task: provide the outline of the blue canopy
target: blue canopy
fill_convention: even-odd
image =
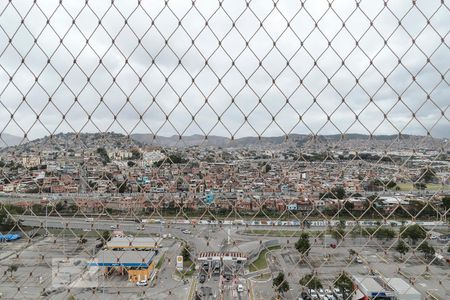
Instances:
[[[0,241],[12,241],[20,239],[22,237],[18,234],[4,234],[6,235],[0,234]]]

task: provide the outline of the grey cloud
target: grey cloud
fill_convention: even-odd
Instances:
[[[0,85],[1,102],[10,110],[20,105],[24,93],[30,106],[40,111],[45,107],[40,119],[50,131],[84,131],[113,130],[117,132],[157,132],[162,135],[199,133],[204,132],[219,135],[276,135],[289,132],[307,133],[372,132],[379,134],[395,133],[399,130],[423,135],[426,131],[418,121],[411,122],[412,115],[408,107],[415,112],[418,120],[429,130],[444,111],[445,117],[431,130],[435,136],[447,136],[449,84],[439,77],[450,68],[448,48],[440,39],[449,33],[449,11],[433,2],[425,6],[417,5],[430,20],[432,28],[415,8],[404,18],[411,5],[410,1],[389,2],[390,11],[385,10],[383,1],[362,1],[357,9],[354,1],[334,1],[330,10],[327,1],[308,1],[302,9],[300,2],[279,1],[275,9],[272,1],[253,1],[247,9],[245,1],[224,1],[221,8],[214,1],[196,1],[194,8],[190,1],[171,1],[166,8],[163,1],[142,1],[139,7],[136,1],[117,1],[112,8],[109,1],[89,1],[89,7],[78,1],[63,1],[64,10],[54,1],[36,1],[47,17],[51,16],[49,28],[41,12],[26,2],[12,1],[20,11],[26,12],[32,7],[25,23],[32,35],[22,25],[12,41],[19,54],[10,46],[1,54]],[[20,16],[9,7],[0,17],[0,41],[7,41],[20,25]],[[34,127],[35,115],[28,107],[22,106],[15,117],[24,118],[23,129],[37,136],[48,134],[38,122]],[[7,109],[0,108],[0,131],[20,134],[20,129],[12,124]],[[35,46],[24,60],[30,71],[21,64],[21,59],[31,48],[35,37],[43,52]],[[5,82],[13,73],[18,90]],[[416,83],[412,84],[411,72],[426,93]],[[96,15],[102,18],[102,24],[93,32],[98,23]],[[397,101],[399,93],[407,107]],[[54,105],[66,115],[64,121]],[[45,64],[51,55],[51,67]],[[427,55],[434,67],[427,65]],[[58,42],[61,37],[67,50]],[[70,109],[76,96],[79,101]],[[48,104],[48,95],[52,96],[52,103]],[[404,66],[397,66],[399,57]],[[39,75],[38,86],[33,80]],[[391,125],[383,116],[388,115]],[[359,41],[357,48],[353,36]],[[383,42],[388,38],[388,48]],[[413,37],[416,44],[411,48]],[[375,103],[369,104],[370,96]]]

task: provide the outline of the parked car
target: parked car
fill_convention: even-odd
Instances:
[[[324,299],[325,297],[325,293],[323,289],[321,287],[318,291],[318,294],[320,299]]]
[[[301,292],[300,296],[302,296],[298,299],[307,300],[311,300],[311,298],[308,294],[307,292],[303,291],[304,292]]]
[[[450,238],[450,236],[448,235],[442,235],[437,238],[439,242],[447,242]]]
[[[206,274],[202,273],[199,275],[199,281],[200,283],[204,283],[206,280]]]
[[[139,281],[135,284],[138,286],[147,286],[148,282],[145,278],[144,280]]]
[[[237,287],[237,292],[241,293],[242,292],[244,291],[244,288],[242,284],[238,284]]]
[[[334,288],[333,293],[336,298],[340,300],[341,299],[343,299],[343,294],[339,288]]]
[[[337,300],[336,298],[330,290],[325,290],[326,296],[328,299],[329,300]]]
[[[209,263],[208,262],[204,262],[202,265],[202,270],[204,270],[206,272],[210,271],[209,270]]]
[[[231,272],[224,272],[224,276],[227,281],[230,281],[232,276]]]

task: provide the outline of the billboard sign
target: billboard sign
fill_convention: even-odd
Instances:
[[[176,263],[176,268],[178,271],[182,271],[183,269],[183,256],[177,256]]]

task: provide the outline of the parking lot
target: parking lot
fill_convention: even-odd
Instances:
[[[243,277],[244,273],[244,268],[243,263],[224,261],[223,262],[217,261],[208,261],[204,262],[199,262],[198,267],[198,273],[195,279],[198,283],[196,293],[199,299],[216,299],[220,297],[224,299],[249,299],[249,288],[247,285],[247,280]]]
[[[447,263],[436,260],[432,263],[424,259],[423,255],[418,252],[408,252],[401,261],[399,255],[392,247],[393,242],[382,244],[371,243],[366,240],[366,244],[356,240],[349,239],[334,249],[318,243],[312,247],[307,259],[301,260],[298,252],[293,246],[285,244],[281,249],[270,251],[267,257],[268,267],[271,277],[263,276],[262,280],[257,276],[251,278],[251,285],[253,289],[254,299],[270,299],[275,293],[271,280],[281,271],[285,273],[285,278],[289,284],[289,290],[284,295],[284,299],[298,299],[304,291],[311,296],[309,289],[299,284],[299,280],[308,274],[315,273],[323,286],[323,293],[317,289],[313,295],[317,294],[318,299],[340,299],[333,291],[335,287],[334,283],[343,270],[350,275],[363,276],[378,275],[384,278],[401,278],[408,282],[414,280],[414,287],[423,295],[432,295],[438,299],[450,299],[450,280]],[[436,248],[445,248],[445,244],[434,243]],[[350,248],[358,254],[352,257],[349,254]],[[328,291],[329,296],[325,297]]]

